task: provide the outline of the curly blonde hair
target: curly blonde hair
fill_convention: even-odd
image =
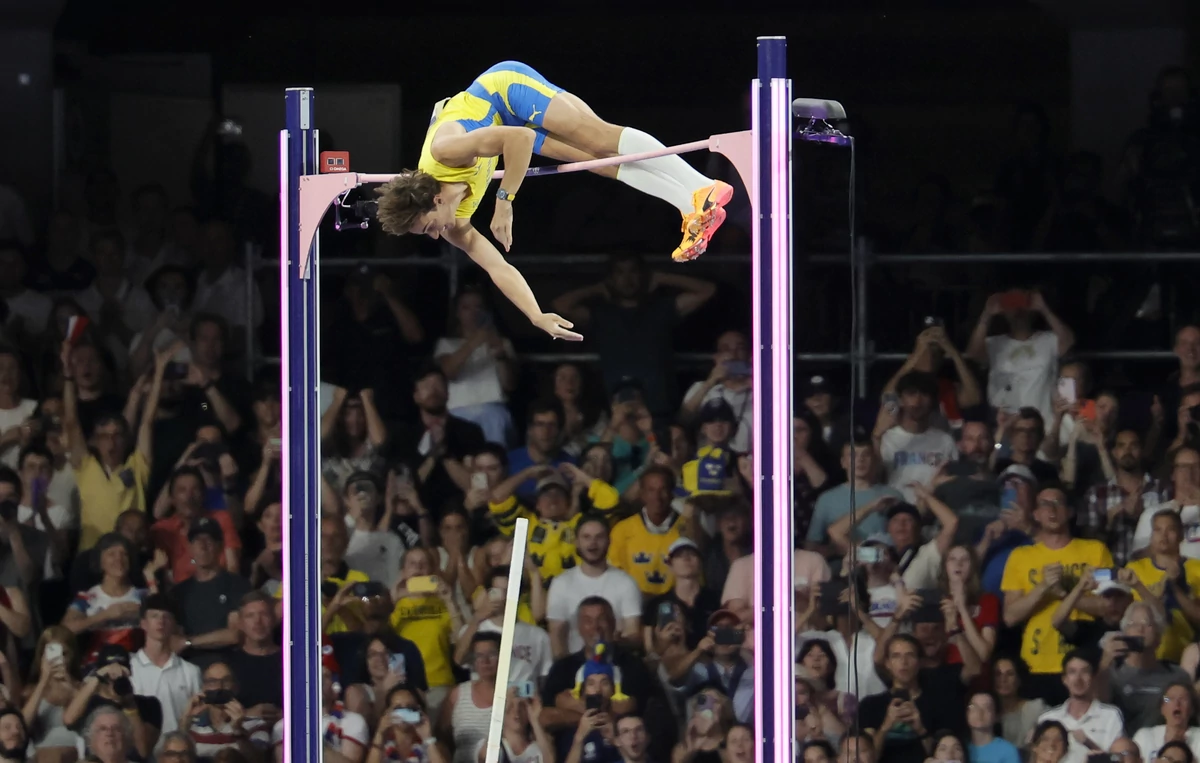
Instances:
[[[441,190],[441,183],[428,173],[420,170],[406,170],[388,182],[376,188],[375,193],[378,197],[376,218],[385,232],[392,235],[403,235],[409,233],[420,216],[435,209],[435,197]]]

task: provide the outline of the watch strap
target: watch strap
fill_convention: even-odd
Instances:
[[[503,201],[507,201],[511,202],[515,200],[516,194],[508,192],[502,188],[499,188],[496,193],[496,198]]]

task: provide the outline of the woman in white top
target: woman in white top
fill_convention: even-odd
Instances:
[[[555,749],[553,741],[540,722],[541,703],[535,691],[532,698],[523,698],[516,696],[517,688],[512,688],[506,703],[501,741],[500,763],[555,763]],[[487,739],[483,738],[477,745],[476,763],[485,763]]]
[[[25,701],[22,713],[28,728],[34,731],[31,741],[33,748],[39,751],[39,759],[50,755],[60,760],[75,753],[78,736],[62,723],[62,713],[80,688],[79,671],[79,657],[74,636],[66,627],[55,625],[47,628],[40,637],[35,649],[32,662],[33,667],[25,693]]]
[[[451,324],[451,335],[438,339],[433,355],[448,379],[448,409],[455,416],[479,424],[487,441],[508,445],[512,438],[513,424],[511,415],[505,403],[516,382],[516,356],[512,344],[498,332],[482,291],[474,288],[465,288],[456,296]]]
[[[437,734],[443,740],[453,740],[453,763],[475,763],[479,743],[487,738],[495,689],[500,646],[500,634],[493,632],[475,633],[471,643],[473,680],[460,684],[451,690],[441,708]]]
[[[1023,699],[1019,693],[1021,683],[1023,666],[1011,657],[1000,657],[995,660],[993,666],[994,685],[999,703],[1003,738],[1020,749],[1024,750],[1031,733],[1037,725],[1037,720],[1048,707],[1042,699]]]
[[[21,391],[24,386],[21,368],[21,360],[14,350],[0,347],[0,461],[12,468],[16,469],[18,455],[22,445],[28,442],[34,432],[30,420],[37,408],[38,401],[22,397]]]
[[[1179,681],[1168,685],[1163,693],[1160,709],[1163,724],[1139,729],[1132,738],[1139,750],[1143,761],[1152,761],[1158,758],[1159,752],[1165,744],[1172,741],[1185,743],[1195,757],[1200,759],[1200,730],[1195,723],[1196,704],[1192,687],[1187,682]]]
[[[365,389],[354,395],[343,388],[339,387],[334,390],[332,403],[322,416],[322,474],[338,495],[343,495],[346,479],[357,471],[372,472],[382,479],[385,469],[381,449],[387,439],[387,430],[375,404],[373,390]]]

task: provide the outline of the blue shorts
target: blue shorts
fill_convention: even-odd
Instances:
[[[495,65],[480,75],[466,91],[470,95],[490,102],[504,125],[529,127],[537,134],[533,150],[539,154],[547,134],[542,124],[546,110],[550,102],[562,89],[552,84],[530,66],[516,61],[505,61]]]

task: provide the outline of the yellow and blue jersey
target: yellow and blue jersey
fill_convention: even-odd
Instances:
[[[674,510],[662,526],[652,526],[644,510],[617,523],[612,529],[608,562],[631,576],[645,596],[654,596],[668,592],[674,586],[674,577],[669,565],[668,552],[671,545],[681,537],[681,532],[686,526],[686,520]]]
[[[533,68],[516,61],[504,61],[492,67],[475,79],[468,89],[450,98],[434,115],[423,146],[418,168],[444,183],[467,183],[469,191],[456,211],[456,218],[470,218],[478,207],[497,167],[499,157],[476,157],[474,163],[467,167],[451,167],[438,162],[432,155],[431,146],[438,128],[449,122],[458,122],[468,132],[485,127],[501,125],[530,127],[537,133],[533,150],[539,153],[546,136],[542,121],[550,101],[561,89],[550,83]]]
[[[575,529],[584,514],[579,513],[561,522],[542,519],[533,511],[523,505],[513,496],[501,503],[488,505],[493,519],[502,534],[511,536],[518,518],[526,518],[530,522],[527,549],[547,585],[556,576],[565,570],[573,568],[578,562],[575,540]],[[608,512],[619,503],[619,494],[612,486],[600,480],[593,480],[589,486],[587,496],[595,511]]]

